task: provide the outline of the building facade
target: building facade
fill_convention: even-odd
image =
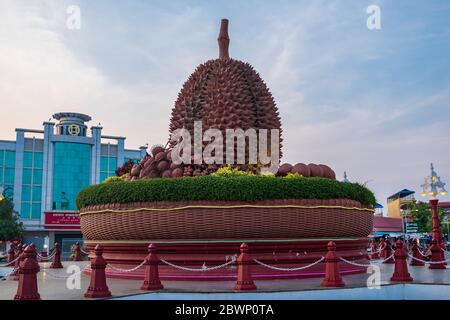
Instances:
[[[90,133],[86,124],[92,118],[84,114],[69,112],[61,112],[52,116],[55,121],[44,122],[42,130],[16,128],[16,141],[0,140],[0,186],[3,190],[4,195],[12,199],[26,230],[22,240],[27,243],[34,242],[39,250],[45,249],[56,241],[62,244],[64,253],[68,253],[73,243],[82,239],[79,222],[79,217],[76,208],[76,196],[81,189],[90,185],[100,183],[108,177],[115,175],[115,170],[130,159],[137,163],[146,152],[146,147],[142,147],[138,150],[125,149],[125,137],[102,135],[102,129],[100,125],[90,127]]]

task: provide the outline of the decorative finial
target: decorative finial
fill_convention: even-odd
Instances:
[[[219,47],[219,59],[229,59],[229,43],[230,41],[228,33],[228,23],[229,23],[228,19],[222,19],[221,22],[220,31],[218,39]]]

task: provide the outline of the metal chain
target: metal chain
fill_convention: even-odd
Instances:
[[[420,259],[413,256],[409,254],[408,255],[408,256],[415,260],[425,263],[434,264],[440,264],[450,261],[450,257],[449,259],[447,259],[440,261],[429,261]]]
[[[9,277],[13,274],[17,272],[19,268],[13,268],[9,273],[2,276],[5,280],[7,278]]]
[[[395,258],[395,252],[388,257],[383,260],[380,260],[376,262],[378,263],[365,264],[361,264],[351,261],[344,259],[346,258],[339,257],[342,261],[357,266],[367,267],[373,265],[377,265],[382,263],[392,258]]]
[[[90,254],[89,250],[88,252],[84,251],[82,247],[80,247],[80,250],[83,254],[88,255]]]
[[[47,260],[47,261],[52,259],[55,256],[56,252],[54,251],[53,253],[48,256],[45,256],[47,257],[41,255],[38,253],[37,252],[37,256],[39,259],[44,261]]]
[[[355,266],[364,267],[369,267],[369,266],[381,264],[383,261],[383,260],[376,262],[378,263],[363,264],[354,262],[341,257],[339,257],[340,260],[344,262]]]
[[[17,257],[13,260],[5,264],[0,265],[0,267],[7,267],[11,265],[11,264],[16,262],[20,257],[19,255],[18,257]]]
[[[229,265],[234,263],[236,260],[234,257],[232,260],[228,262],[221,265],[210,267],[206,267],[206,265],[204,263],[200,269],[198,268],[192,268],[176,265],[167,261],[163,259],[159,259],[162,260],[160,261],[172,267],[182,270],[187,271],[198,272],[202,272],[206,271],[215,270]]]
[[[72,276],[74,276],[80,274],[91,265],[90,264],[89,262],[87,265],[83,267],[80,271],[67,275],[63,275],[65,276],[55,274],[48,271],[49,268],[45,268],[43,272],[51,277],[58,279],[66,279]]]
[[[137,266],[130,269],[124,269],[116,267],[110,264],[107,264],[107,266],[116,271],[126,273],[135,271],[141,267],[145,264],[146,260],[145,260]]]
[[[256,259],[253,259],[256,263],[267,268],[279,271],[296,271],[306,269],[311,267],[323,261],[325,258],[322,256],[321,258],[314,262],[308,265],[302,266],[301,267],[285,268],[277,267],[266,264]]]

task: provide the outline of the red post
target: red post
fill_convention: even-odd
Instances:
[[[15,258],[15,251],[13,245],[14,244],[10,244],[10,248],[7,253],[7,261],[8,263],[12,262]]]
[[[93,298],[108,297],[112,295],[106,283],[106,276],[105,271],[107,263],[106,262],[102,255],[103,253],[103,249],[98,243],[94,250],[95,255],[93,259],[91,259],[91,273],[90,284],[84,296],[88,298]]]
[[[248,246],[246,243],[242,243],[240,247],[240,251],[241,253],[237,259],[238,270],[237,281],[234,290],[241,291],[247,291],[256,290],[256,287],[253,281],[251,273],[251,266],[253,262],[251,256],[248,252]]]
[[[81,252],[81,250],[79,242],[76,242],[75,247],[75,251],[74,255],[75,254],[73,258],[73,261],[82,261]]]
[[[40,270],[40,268],[36,258],[37,258],[35,247],[32,245],[28,245],[23,254],[24,260],[20,263],[19,274],[19,280],[17,292],[14,298],[16,300],[40,300],[40,294],[38,293],[37,278],[37,274]]]
[[[380,253],[380,258],[385,258],[386,256],[386,251],[385,253],[386,247],[386,243],[383,237],[382,239],[381,237],[380,242],[380,246],[381,250]]]
[[[387,240],[385,243],[385,255],[384,257],[385,259],[391,256],[392,254],[392,244],[390,240]],[[394,262],[393,256],[385,261],[382,263],[389,264],[393,264]]]
[[[24,260],[23,256],[24,246],[23,244],[19,244],[18,246],[18,250],[16,253],[15,258],[18,258],[15,263],[14,267],[15,271],[11,274],[13,280],[19,280],[19,272],[20,262]]]
[[[148,254],[145,260],[145,276],[144,281],[140,289],[143,290],[160,290],[164,288],[160,281],[158,267],[159,263],[159,259],[156,253],[157,251],[156,247],[153,243],[148,246]]]
[[[438,262],[443,261],[442,256],[442,251],[438,243],[435,239],[432,240],[431,253],[431,262]],[[446,269],[444,262],[440,263],[431,263],[429,267],[429,269]]]
[[[324,287],[344,287],[345,283],[340,275],[339,266],[339,262],[340,260],[336,253],[336,245],[332,240],[327,244],[328,251],[325,257],[325,277],[321,285]]]
[[[375,259],[379,259],[380,257],[376,243],[376,242],[373,238],[371,245],[371,252],[370,259],[375,260]]]
[[[394,258],[395,256],[395,262],[394,271],[393,275],[390,280],[392,281],[405,282],[409,282],[413,280],[408,271],[407,262],[407,255],[404,249],[404,242],[399,239],[396,243],[396,248]]]
[[[424,258],[421,254],[418,245],[418,241],[416,238],[413,243],[412,249],[411,249],[413,253],[413,257],[416,258],[416,259],[411,259],[410,266],[424,266],[425,264],[424,262],[416,260],[417,259],[419,259],[423,260]]]
[[[50,268],[63,268],[63,266],[61,262],[61,251],[59,243],[55,243],[54,248],[55,252],[52,263],[51,262]]]
[[[443,247],[442,235],[440,227],[440,224],[438,212],[438,199],[430,199],[429,202],[431,208],[432,214],[432,240],[436,240],[439,247]],[[440,256],[440,257],[438,261],[444,261],[445,259],[445,255],[443,251],[441,249]]]

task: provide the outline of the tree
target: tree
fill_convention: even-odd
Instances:
[[[21,235],[24,230],[22,222],[19,222],[18,212],[14,211],[14,206],[11,200],[5,197],[5,198],[0,199],[0,240],[6,241],[9,240],[13,240]]]
[[[428,203],[415,200],[408,205],[408,209],[410,210],[412,219],[417,223],[418,227],[420,233],[432,233],[432,216],[431,209]],[[443,231],[443,223],[444,212],[442,209],[438,209],[438,213],[441,229]]]

